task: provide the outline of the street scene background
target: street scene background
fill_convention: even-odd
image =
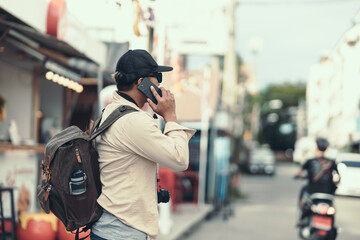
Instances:
[[[60,131],[70,126],[76,126],[86,132],[90,119],[95,120],[112,100],[116,87],[113,77],[117,60],[130,49],[143,49],[149,52],[159,65],[173,66],[173,71],[163,74],[162,86],[175,95],[177,120],[181,125],[197,130],[189,143],[189,168],[184,172],[175,172],[160,166],[158,172],[162,188],[171,191],[170,203],[159,204],[159,240],[230,239],[298,239],[298,195],[306,180],[295,180],[294,176],[307,159],[315,157],[316,147],[315,141],[319,136],[330,141],[325,156],[335,161],[341,178],[335,197],[335,223],[338,228],[337,239],[348,240],[360,239],[360,122],[360,0],[170,0],[0,0],[0,231],[0,239],[20,239],[67,240],[75,237],[54,214],[45,214],[38,200],[36,187],[44,175],[39,167],[43,160],[46,144]],[[160,115],[158,122],[159,128],[163,130],[165,123]],[[147,103],[141,110],[154,113]]]
[[[222,213],[202,223],[189,233],[189,236],[184,236],[185,240],[206,239],[252,239],[256,240],[269,239],[296,239],[297,231],[295,227],[298,213],[294,207],[297,203],[298,199],[299,189],[306,182],[292,179],[297,170],[292,164],[279,164],[277,175],[273,177],[263,176],[249,176],[247,175],[242,178],[242,189],[245,198],[231,205],[234,212],[232,217],[225,220]],[[360,208],[357,198],[341,197],[337,197],[335,203],[338,213],[336,221],[341,230],[337,239],[348,239],[354,240],[359,238],[360,231],[356,226],[360,219],[357,213]]]

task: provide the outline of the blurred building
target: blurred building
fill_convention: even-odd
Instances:
[[[308,130],[310,136],[321,134],[326,128],[329,117],[330,111],[330,91],[329,93],[330,85],[330,78],[332,75],[332,64],[329,60],[329,56],[324,53],[322,57],[321,55],[320,63],[312,66],[310,70],[310,73],[307,85],[306,97],[307,107],[307,122],[309,123]]]
[[[194,171],[198,175],[198,195],[197,199],[199,203],[222,201],[217,190],[222,189],[224,194],[226,190],[219,186],[221,175],[227,172],[232,152],[232,142],[234,138],[241,135],[243,131],[243,100],[245,92],[244,87],[238,79],[238,65],[234,42],[234,17],[235,1],[166,1],[159,0],[154,10],[157,25],[154,30],[154,35],[156,39],[154,50],[159,62],[164,61],[165,64],[169,64],[175,68],[167,77],[163,84],[174,92],[177,104],[177,116],[182,124],[195,128],[199,131],[190,142],[190,147],[194,154],[190,153],[190,167],[188,172]],[[225,147],[220,151],[228,153],[221,158],[216,145]],[[171,12],[167,9],[178,9]],[[225,167],[222,170],[219,166]]]
[[[88,119],[96,117],[103,103],[98,100],[101,89],[113,83],[110,75],[114,70],[117,59],[130,48],[138,48],[147,49],[159,63],[174,66],[174,71],[164,74],[163,86],[174,92],[177,104],[176,108],[178,119],[182,124],[199,130],[190,143],[190,162],[188,171],[176,175],[176,180],[173,193],[175,203],[206,203],[221,205],[227,200],[229,179],[230,162],[236,148],[233,143],[234,139],[242,136],[244,129],[243,115],[245,94],[250,91],[239,76],[238,62],[235,49],[234,35],[234,12],[236,4],[234,0],[220,1],[161,0],[115,1],[106,1],[26,0],[0,0],[0,12],[2,16],[0,23],[0,95],[6,98],[7,120],[0,122],[0,156],[1,166],[10,159],[7,155],[10,149],[21,149],[25,155],[34,150],[41,156],[43,152],[45,143],[58,131],[70,125],[77,125],[85,130]],[[8,133],[11,120],[15,120],[22,141],[16,147]],[[31,189],[31,198],[34,199],[37,176],[26,185]],[[32,175],[38,176],[38,158],[34,157],[32,168]],[[11,169],[18,167],[9,165],[3,177],[13,173]],[[24,181],[19,180],[14,186],[17,186]],[[255,123],[254,132],[258,128]]]
[[[142,48],[150,51],[159,64],[173,65],[174,71],[164,74],[163,86],[171,90],[175,94],[178,120],[184,125],[197,129],[198,133],[190,140],[190,160],[189,169],[182,173],[173,173],[177,180],[168,185],[162,183],[163,188],[174,189],[170,184],[176,184],[176,189],[173,193],[173,211],[181,203],[214,203],[223,201],[226,196],[228,171],[233,148],[232,143],[234,137],[242,136],[243,128],[243,115],[245,88],[238,77],[238,65],[234,43],[234,17],[235,1],[199,1],[159,0],[155,1],[140,0],[131,2],[127,1],[106,2],[100,6],[107,15],[99,21],[89,16],[100,14],[98,9],[88,9],[92,14],[83,14],[78,11],[79,16],[88,26],[88,33],[102,41],[116,43],[127,43],[129,48]],[[85,3],[87,1],[75,1],[71,3],[74,7]],[[159,169],[160,176],[171,173],[164,169]]]
[[[246,90],[243,97],[243,101],[244,107],[248,104],[245,96],[256,95],[259,93],[259,89],[257,80],[256,71],[256,64],[244,63],[240,65],[240,77],[239,81],[241,86]],[[257,140],[260,127],[260,108],[258,104],[255,104],[250,111],[251,111],[248,121],[247,125],[248,130],[245,137],[244,135],[245,140]],[[245,130],[246,126],[244,126],[244,131]]]
[[[45,136],[50,128],[60,129],[71,123],[73,111],[75,107],[76,99],[92,102],[96,101],[96,89],[94,97],[88,89],[89,79],[97,79],[99,66],[104,65],[106,53],[106,46],[102,43],[92,39],[83,31],[84,27],[71,15],[66,10],[65,1],[56,0],[48,1],[43,0],[23,1],[8,1],[4,0],[0,2],[2,18],[0,24],[2,38],[0,59],[1,75],[0,92],[7,100],[8,119],[0,124],[0,135],[6,138],[6,134],[10,120],[16,121],[22,138],[37,142],[46,140],[49,136]],[[84,117],[91,117],[91,110]],[[27,14],[30,10],[37,14]],[[87,94],[87,99],[81,98]],[[23,7],[19,8],[22,3]]]
[[[296,111],[296,122],[297,134],[296,132],[297,139],[307,136],[307,123],[306,108],[306,104],[305,100],[301,100],[299,103],[299,104]]]
[[[0,97],[6,100],[6,105],[2,107],[1,112],[6,111],[6,118],[2,117],[0,123],[0,185],[15,188],[15,205],[19,196],[19,190],[29,193],[29,207],[23,211],[36,212],[39,207],[36,203],[36,187],[39,181],[39,162],[42,158],[44,153],[44,144],[57,132],[70,124],[79,125],[84,129],[88,120],[93,115],[93,107],[97,100],[97,91],[96,87],[99,71],[104,64],[107,51],[106,45],[89,37],[86,33],[82,24],[72,15],[67,11],[66,2],[61,0],[30,0],[26,1],[14,0],[0,0]],[[7,195],[3,198],[4,216],[9,217],[10,202]],[[101,81],[107,81],[101,77]]]
[[[328,137],[333,144],[342,149],[352,142],[360,140],[360,127],[359,120],[360,113],[359,109],[360,97],[360,84],[359,80],[360,74],[360,46],[359,42],[360,36],[360,12],[355,19],[354,26],[346,31],[334,49],[321,59],[320,63],[311,68],[307,90],[307,102],[308,124],[309,136],[313,136],[322,135]]]
[[[90,2],[86,0],[78,0],[76,1],[67,1],[68,11],[79,19],[85,27],[84,30],[90,37],[99,41],[107,43],[128,43],[128,47],[132,49],[146,49],[152,52],[154,34],[153,36],[157,16],[155,16],[154,10],[157,5],[157,1],[146,0],[124,1],[102,1],[96,0]]]

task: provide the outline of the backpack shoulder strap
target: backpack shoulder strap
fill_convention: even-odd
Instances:
[[[90,129],[89,127],[89,132],[90,138],[94,132],[97,128],[99,128],[100,123],[102,119],[103,111],[104,113],[105,107],[101,112],[100,116],[98,117],[92,125]]]
[[[101,126],[99,126],[101,121],[102,115],[97,119],[94,125],[94,130],[92,131],[90,140],[92,140],[94,139],[105,131],[116,121],[121,117],[127,114],[132,112],[137,111],[139,111],[134,108],[129,106],[122,105],[111,113]]]

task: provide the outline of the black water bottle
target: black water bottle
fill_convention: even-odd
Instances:
[[[82,171],[84,170],[79,169],[71,174],[69,182],[70,195],[79,195],[86,192],[86,182],[87,178],[85,172]]]

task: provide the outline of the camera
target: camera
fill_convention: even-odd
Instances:
[[[159,185],[159,191],[157,193],[158,203],[165,203],[169,202],[170,198],[170,192],[167,190],[160,189],[162,188]]]

